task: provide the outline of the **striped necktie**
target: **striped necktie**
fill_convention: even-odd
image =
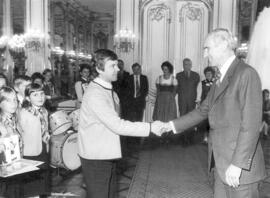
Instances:
[[[221,72],[220,72],[219,68],[216,68],[216,70],[215,77],[217,86],[220,86],[221,82],[220,80],[221,76]]]

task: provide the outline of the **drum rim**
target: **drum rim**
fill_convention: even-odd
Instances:
[[[61,150],[60,151],[61,159],[63,163],[61,163],[65,166],[63,167],[69,170],[73,170],[71,171],[78,169],[80,166],[79,167],[75,169],[71,169],[67,167],[64,161],[63,154],[62,154],[64,149],[62,148],[64,148],[64,144],[69,137],[74,134],[76,134],[78,133],[74,131],[71,133],[66,132],[69,130],[67,130],[64,135],[66,135],[66,138],[65,136],[64,140],[60,146]]]
[[[49,115],[50,117],[55,115],[56,113],[60,113],[61,112],[67,115],[69,114],[64,110],[58,110],[54,112]]]
[[[57,127],[56,127],[52,132],[53,135],[55,131],[64,125],[70,124],[69,128],[67,129],[65,130],[67,130],[72,127],[72,122],[66,122]],[[66,132],[63,132],[61,133],[54,134],[56,135],[61,134]]]

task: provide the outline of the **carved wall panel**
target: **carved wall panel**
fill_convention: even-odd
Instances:
[[[176,72],[182,71],[182,60],[187,57],[191,59],[193,63],[193,70],[203,75],[203,70],[206,64],[203,55],[203,46],[205,38],[208,33],[209,27],[209,11],[205,4],[199,1],[179,1],[176,6],[177,12],[176,18],[175,41],[174,59],[176,70]]]
[[[213,3],[213,29],[218,28],[226,28],[230,30],[233,34],[236,34],[237,32],[237,2],[238,0],[214,0]]]
[[[156,91],[155,82],[156,78],[162,73],[161,67],[161,63],[169,59],[169,43],[171,30],[171,9],[164,3],[160,4],[151,4],[145,8],[143,16],[143,22],[141,42],[142,50],[142,64],[146,69],[146,74],[149,80],[149,98],[146,109],[146,119],[151,120],[155,99],[155,89]]]
[[[211,5],[207,4],[208,1],[164,1],[151,0],[147,1],[144,1],[141,8],[141,48],[141,59],[143,67],[146,67],[145,73],[148,76],[150,88],[148,102],[147,100],[145,119],[149,121],[152,119],[152,112],[154,107],[156,87],[155,86],[155,81],[158,76],[162,74],[161,65],[164,61],[169,60],[174,66],[175,70],[175,74],[181,70],[182,70],[182,62],[183,58],[188,57],[193,61],[193,70],[202,73],[203,69],[206,64],[203,58],[203,45],[205,37],[208,33],[209,29],[210,9]]]

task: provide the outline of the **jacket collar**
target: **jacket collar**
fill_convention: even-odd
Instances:
[[[221,94],[228,88],[230,81],[232,77],[235,72],[236,67],[239,63],[241,61],[237,58],[235,58],[229,67],[221,83],[220,82],[220,86],[217,86],[216,83],[214,87],[215,91],[214,98],[214,102],[218,99]]]
[[[112,90],[112,84],[108,82],[107,82],[102,79],[98,77],[96,78],[92,81],[105,89]]]

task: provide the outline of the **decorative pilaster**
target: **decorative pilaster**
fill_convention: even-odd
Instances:
[[[28,34],[28,40],[26,40],[26,57],[27,55],[26,64],[27,74],[30,75],[35,72],[42,72],[46,68],[51,68],[49,60],[50,55],[49,52],[48,23],[49,23],[48,18],[49,9],[48,4],[48,0],[26,0],[26,26],[25,33]],[[33,34],[39,35],[38,37]]]
[[[2,2],[4,3],[3,7],[3,35],[8,36],[6,37],[11,37],[12,35],[11,9],[11,0],[6,0]],[[11,83],[13,80],[13,68],[14,64],[12,59],[8,51],[6,46],[4,51],[2,48],[2,55],[4,56],[1,56],[2,72],[4,72]]]
[[[228,29],[235,35],[237,32],[237,9],[238,11],[237,5],[237,1],[239,0],[225,0],[227,1],[221,0],[214,0],[213,3],[213,29],[218,28],[224,28]]]

